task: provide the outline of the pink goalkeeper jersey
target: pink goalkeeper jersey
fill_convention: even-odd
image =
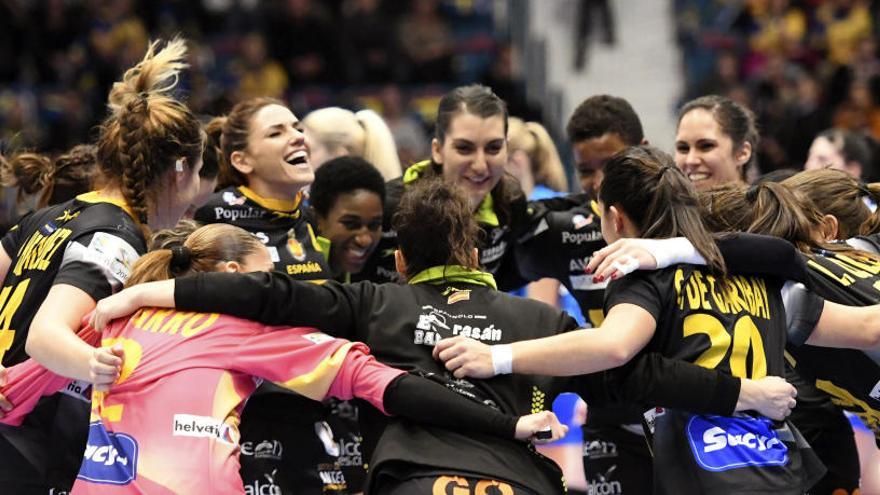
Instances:
[[[337,339],[310,328],[267,327],[258,323],[222,315],[150,309],[141,309],[128,320],[116,320],[102,335],[102,345],[121,344],[126,351],[121,377],[108,393],[94,392],[92,399],[92,417],[86,449],[73,494],[190,494],[245,493],[239,475],[238,446],[238,422],[243,404],[263,377],[318,401],[328,397],[365,399],[384,412],[382,398],[389,383],[403,372],[376,362],[365,345]],[[31,360],[10,369],[10,398],[17,408],[3,422],[14,424],[36,403],[34,396],[48,395],[71,382],[47,372]],[[89,329],[79,332],[88,342]]]

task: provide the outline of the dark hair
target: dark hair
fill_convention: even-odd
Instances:
[[[812,201],[820,213],[833,215],[838,220],[838,239],[847,239],[856,235],[873,233],[880,229],[880,211],[872,212],[863,199],[868,196],[874,202],[880,202],[880,184],[865,184],[844,171],[833,169],[815,169],[801,172],[784,181],[784,185],[801,192]]]
[[[151,43],[143,60],[134,67],[126,71],[121,82],[115,82],[109,96],[110,116],[103,122],[97,144],[97,154],[100,170],[109,183],[118,183],[127,205],[135,214],[135,220],[146,230],[149,203],[155,200],[156,183],[168,171],[173,169],[178,158],[186,158],[188,167],[192,167],[200,160],[204,143],[201,125],[186,105],[177,100],[170,94],[177,82],[180,71],[188,66],[184,61],[187,51],[184,39],[175,38],[157,52],[158,41]]]
[[[730,227],[729,231],[740,231],[779,237],[791,242],[802,252],[809,253],[814,246],[829,251],[848,253],[855,250],[845,243],[833,243],[817,242],[813,237],[815,232],[822,227],[823,217],[812,201],[802,192],[780,183],[766,182],[749,186],[733,186],[727,189],[717,188],[706,191],[706,195],[715,194],[718,208],[712,210],[711,214],[716,217],[715,223],[727,223]]]
[[[696,192],[693,185],[675,165],[671,157],[658,149],[648,146],[636,146],[623,149],[611,157],[605,167],[605,175],[598,196],[607,209],[613,206],[622,209],[639,230],[642,237],[659,239],[683,236],[688,238],[712,269],[721,272],[725,271],[724,261],[716,245],[701,218]]]
[[[778,183],[766,182],[748,187],[745,191],[744,200],[752,207],[752,219],[746,231],[754,233],[776,236],[785,239],[794,244],[802,251],[809,252],[810,248],[817,245],[813,238],[814,232],[821,227],[823,218],[814,205],[804,194]]]
[[[821,132],[815,138],[824,138],[833,144],[841,154],[845,162],[855,161],[860,164],[863,170],[863,175],[868,175],[873,166],[872,157],[872,151],[869,143],[868,138],[856,132],[845,129],[832,128]]]
[[[222,127],[226,120],[222,117],[215,117],[209,121],[205,127],[206,141],[202,156],[202,167],[199,172],[200,177],[206,179],[213,179],[218,177],[221,169],[222,154],[221,147]]]
[[[406,188],[393,219],[393,227],[397,232],[398,242],[407,264],[406,269],[408,278],[430,267],[448,265],[459,265],[474,269],[478,268],[471,252],[477,245],[477,238],[479,230],[467,198],[455,187],[436,178],[420,180]]]
[[[228,261],[243,263],[245,257],[256,252],[263,246],[255,236],[239,227],[228,224],[217,223],[201,227],[191,233],[183,242],[170,244],[168,248],[157,249],[141,256],[133,266],[131,275],[126,283],[127,287],[143,283],[168,279],[194,273],[215,271],[218,263]]]
[[[375,193],[384,206],[385,194],[385,182],[380,172],[370,163],[363,158],[352,156],[344,156],[329,160],[315,171],[315,178],[310,189],[310,202],[315,211],[323,217],[327,215],[340,195],[360,190],[364,190]]]
[[[441,99],[439,104],[435,127],[435,137],[440,143],[444,142],[452,122],[456,116],[462,113],[469,113],[484,119],[499,115],[503,118],[505,139],[508,132],[508,112],[506,103],[485,86],[477,84],[465,86],[460,86],[445,94]],[[506,223],[509,219],[511,212],[511,205],[522,193],[517,180],[505,172],[498,184],[492,189],[491,193],[495,208],[501,222]],[[432,173],[426,174],[426,178],[442,175],[442,165],[432,161],[430,169]]]
[[[711,188],[707,190],[698,192],[701,209],[701,215],[709,230],[716,233],[737,232],[747,231],[752,220],[753,214],[751,205],[744,200],[747,187],[740,183],[726,183]]]
[[[96,168],[96,147],[91,145],[77,145],[52,161],[47,157],[37,153],[27,152],[17,154],[8,159],[0,155],[0,183],[6,187],[18,187],[17,201],[21,202],[25,197],[41,192],[37,204],[38,208],[66,201],[91,190]]]
[[[791,168],[781,168],[763,174],[756,179],[754,183],[773,182],[780,183],[799,173],[799,171]]]
[[[488,87],[478,84],[456,87],[444,95],[439,102],[435,126],[435,137],[440,143],[444,142],[454,117],[461,113],[469,113],[480,117],[484,119],[496,116],[503,117],[505,137],[508,130],[508,111],[506,103],[500,98]]]
[[[279,105],[285,107],[284,103],[275,98],[267,97],[254,97],[238,103],[232,109],[221,121],[222,125],[222,136],[220,140],[220,146],[222,153],[218,188],[247,185],[248,181],[246,176],[230,164],[232,152],[246,150],[248,143],[248,138],[254,116],[263,108],[270,105]]]
[[[734,152],[746,143],[751,144],[751,152],[749,160],[744,164],[741,170],[741,178],[745,178],[747,169],[753,165],[757,166],[758,147],[760,138],[757,129],[756,118],[752,111],[729,98],[716,95],[710,95],[697,98],[686,103],[680,110],[678,120],[679,126],[683,117],[694,109],[701,109],[710,111],[724,134],[731,139]]]
[[[639,145],[644,139],[643,127],[638,116],[629,102],[622,98],[608,95],[595,95],[584,100],[575,110],[568,122],[566,129],[569,141],[575,143],[588,139],[600,137],[607,133],[617,133],[626,146]]]

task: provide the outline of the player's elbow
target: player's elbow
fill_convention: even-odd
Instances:
[[[634,357],[635,353],[624,346],[620,345],[615,345],[608,351],[609,368],[614,368],[622,366],[628,362]]]

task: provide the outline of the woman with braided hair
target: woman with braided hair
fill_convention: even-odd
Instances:
[[[0,431],[0,493],[45,493],[51,489],[69,491],[83,455],[88,423],[88,383],[105,384],[116,380],[116,365],[122,361],[111,349],[96,349],[75,336],[83,317],[94,308],[96,301],[120,289],[128,278],[133,263],[146,249],[145,236],[149,231],[175,225],[198,191],[204,135],[199,122],[186,106],[170,96],[180,71],[185,68],[186,45],[183,39],[175,39],[160,49],[158,42],[151,44],[143,60],[124,74],[122,81],[115,83],[109,96],[110,114],[101,127],[96,152],[102,188],[25,216],[0,242],[0,276],[4,277],[0,298],[0,356],[4,367],[24,361],[29,355],[54,372],[83,382],[74,382],[65,391],[43,399],[21,427]],[[90,373],[90,362],[109,372],[103,376]]]

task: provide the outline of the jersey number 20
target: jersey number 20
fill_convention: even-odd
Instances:
[[[697,365],[712,369],[718,366],[728,354],[728,350],[732,348],[729,359],[731,373],[734,377],[757,379],[765,377],[767,372],[767,365],[763,342],[759,331],[749,315],[744,315],[737,319],[734,325],[732,336],[716,317],[708,314],[699,313],[688,315],[684,320],[683,329],[685,337],[698,334],[706,334],[710,341],[711,347],[700,355],[696,361]],[[746,371],[746,361],[750,348],[752,352],[752,359],[751,374]]]

